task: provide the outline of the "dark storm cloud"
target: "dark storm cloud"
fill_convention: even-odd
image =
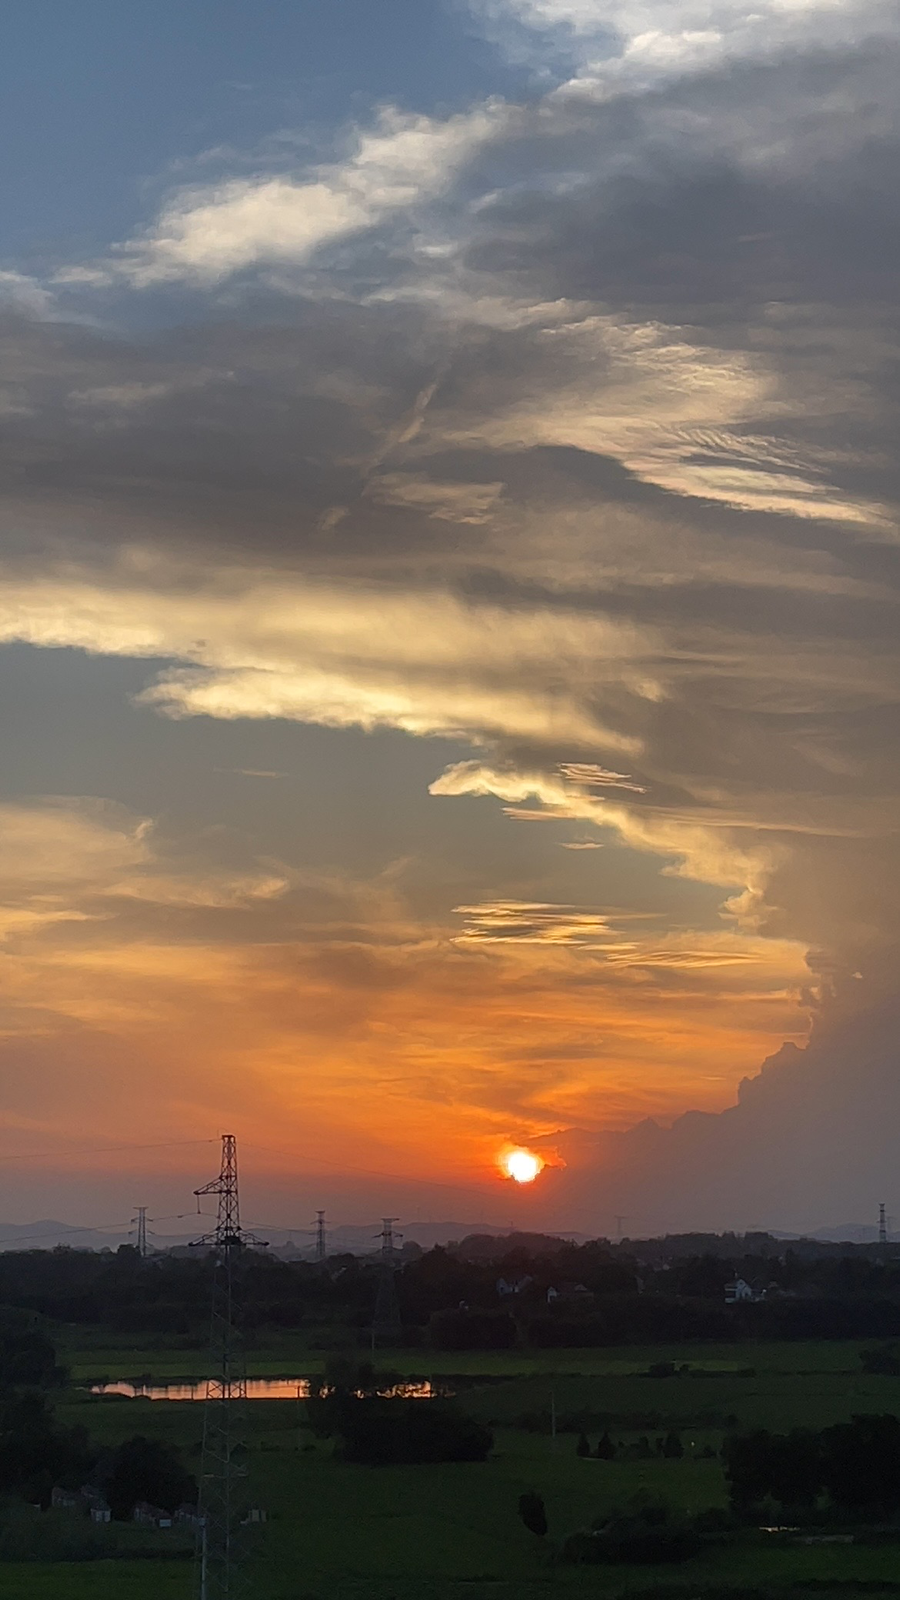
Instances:
[[[476,269],[513,276],[531,292],[613,303],[722,329],[741,311],[784,296],[851,303],[896,296],[900,207],[895,180],[898,137],[897,50],[883,42],[838,55],[822,53],[699,73],[644,93],[622,93],[601,103],[574,83],[564,101],[515,129],[515,166],[519,180],[477,211],[467,260]]]
[[[640,1237],[666,1230],[768,1228],[806,1230],[874,1219],[878,1194],[894,1194],[896,1130],[900,1109],[896,1005],[881,1003],[857,1011],[852,1021],[821,1018],[806,1049],[788,1043],[765,1063],[762,1072],[741,1085],[737,1104],[719,1115],[688,1112],[667,1129],[648,1119],[625,1134],[594,1135],[576,1131],[546,1142],[549,1149],[562,1156],[567,1166],[552,1174],[553,1202],[564,1215],[581,1206],[610,1227],[614,1213],[628,1210],[630,1235]]]

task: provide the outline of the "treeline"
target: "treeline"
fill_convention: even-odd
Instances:
[[[721,1451],[733,1509],[755,1522],[764,1514],[766,1501],[775,1503],[782,1519],[807,1518],[818,1506],[827,1514],[853,1518],[891,1519],[900,1511],[900,1419],[891,1414],[855,1415],[849,1423],[836,1424],[822,1430],[797,1429],[781,1436],[765,1430],[727,1437]]]
[[[551,1348],[748,1339],[900,1339],[900,1262],[863,1252],[805,1257],[786,1249],[783,1255],[683,1256],[656,1267],[602,1240],[579,1246],[539,1238],[509,1250],[498,1240],[471,1240],[456,1248],[436,1248],[397,1263],[394,1280],[404,1341],[452,1351],[503,1349],[519,1344]],[[0,1254],[0,1303],[20,1306],[63,1323],[101,1325],[120,1333],[153,1333],[164,1339],[205,1340],[212,1264],[203,1253],[142,1258],[127,1245],[113,1253],[61,1249]],[[376,1257],[332,1256],[324,1265],[282,1260],[264,1251],[246,1250],[240,1264],[245,1326],[250,1336],[272,1328],[304,1328],[312,1343],[331,1348],[371,1327],[382,1266]],[[726,1291],[739,1278],[748,1297],[729,1301]]]
[[[130,1245],[113,1252],[98,1253],[62,1247],[49,1251],[7,1252],[0,1255],[0,1304],[18,1305],[62,1323],[100,1325],[125,1333],[207,1337],[212,1275],[212,1259],[202,1251],[188,1256],[166,1254],[143,1259]],[[245,1330],[261,1327],[296,1327],[308,1322],[366,1324],[371,1321],[371,1310],[377,1287],[377,1270],[352,1256],[333,1258],[326,1273],[309,1263],[287,1263],[263,1251],[245,1250],[239,1266]]]

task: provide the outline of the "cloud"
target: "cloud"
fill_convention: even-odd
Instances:
[[[502,482],[486,484],[443,483],[409,473],[380,473],[369,482],[367,492],[370,497],[385,504],[421,509],[432,519],[475,525],[486,523],[503,490]]]
[[[802,407],[821,412],[824,397],[788,397],[776,371],[760,355],[705,347],[658,322],[626,323],[620,316],[580,316],[577,320],[544,328],[527,343],[521,340],[519,370],[494,386],[488,414],[479,417],[477,402],[444,422],[444,441],[457,447],[486,445],[495,450],[519,450],[544,446],[570,448],[617,460],[637,478],[678,495],[776,514],[827,519],[890,532],[897,524],[891,509],[865,494],[839,491],[828,469],[832,464],[822,450],[754,433],[753,418],[779,413],[784,419]],[[605,378],[598,386],[598,366]]]
[[[166,857],[166,848],[149,819],[136,818],[123,807],[103,800],[44,797],[36,802],[0,804],[0,873],[4,913],[12,915],[22,912],[40,918],[108,916],[112,902],[132,900],[159,906],[212,907],[234,906],[280,897],[288,886],[284,876],[272,871],[237,873],[208,870],[190,859],[180,863],[175,856]]]
[[[406,1160],[441,1106],[456,1159],[476,1165],[514,1117],[537,1138],[696,1106],[716,1111],[770,1043],[804,1031],[809,1006],[861,969],[869,1007],[896,982],[900,683],[897,638],[897,165],[900,143],[894,22],[878,7],[562,4],[504,6],[542,57],[528,99],[439,118],[384,111],[307,166],[237,161],[221,182],[179,190],[134,238],[52,284],[6,283],[21,306],[5,320],[1,639],[148,663],[134,718],[269,720],[456,741],[436,757],[414,888],[313,883],[298,867],[192,843],[184,861],[159,825],[68,803],[10,818],[13,875],[60,839],[2,912],[20,986],[16,1026],[120,1029],[130,1045],[159,1029],[155,1052],[199,1049],[214,1087],[216,1051],[237,1083],[265,1058],[264,1105],[336,1133],[342,1114],[359,1140],[372,1084],[388,1124],[405,1107]],[[239,770],[267,772],[269,759],[228,749]],[[608,905],[658,918],[617,922]]]
[[[549,906],[474,907],[482,925],[537,923],[549,937],[449,946],[441,927],[413,915],[396,871],[365,880],[262,862],[243,870],[222,859],[236,849],[220,832],[194,839],[171,836],[122,810],[87,801],[4,807],[3,832],[14,840],[19,872],[0,905],[5,979],[0,1048],[5,1069],[2,1123],[22,1144],[127,1138],[138,1106],[143,1126],[169,1138],[175,1122],[187,1137],[206,1134],[212,1104],[236,1117],[243,1136],[261,1138],[277,1117],[281,1141],[314,1138],[352,1161],[353,1143],[368,1129],[401,1170],[416,1171],[416,1147],[440,1106],[449,1171],[487,1173],[512,1115],[538,1134],[588,1110],[601,1090],[616,1121],[646,1107],[647,1075],[663,1028],[685,1029],[672,1058],[684,1059],[689,1046],[708,1062],[727,1040],[734,1075],[751,1064],[760,1036],[803,1028],[792,992],[802,956],[787,943],[740,944],[745,965],[650,964],[640,979],[645,1018],[639,1022],[610,963],[592,947],[605,916]],[[678,1103],[675,1082],[652,1091],[654,1105]],[[719,1103],[723,1085],[713,1081],[704,1092]]]
[[[582,785],[588,788],[614,788],[639,793],[645,793],[645,786],[638,784],[628,775],[611,771],[591,762],[564,762],[559,764],[559,770],[562,777],[573,783]]]
[[[746,59],[805,46],[832,48],[853,45],[866,36],[896,33],[896,14],[878,0],[805,0],[799,4],[783,4],[781,0],[766,0],[751,10],[739,0],[644,0],[638,4],[625,4],[620,0],[469,0],[474,12],[500,26],[507,18],[535,30],[534,51],[549,34],[574,66],[579,84],[587,82],[598,92],[610,93],[623,86],[648,88],[674,75],[710,69],[731,58]],[[514,39],[519,51],[523,48],[521,32]]]
[[[147,234],[124,243],[111,262],[60,272],[60,283],[100,285],[118,275],[140,289],[176,280],[206,287],[254,266],[307,263],[322,247],[371,228],[395,213],[408,212],[418,201],[435,197],[451,183],[457,171],[503,113],[499,104],[441,120],[385,108],[374,127],[356,133],[351,151],[343,161],[323,165],[302,179],[275,175],[233,179],[212,187],[187,189],[174,195]]]
[[[614,1212],[628,1208],[633,1238],[663,1231],[766,1228],[808,1230],[856,1221],[874,1223],[877,1194],[892,1192],[893,1142],[900,1084],[896,1069],[896,1006],[881,1006],[839,1023],[823,1018],[805,1049],[789,1042],[741,1085],[737,1102],[718,1115],[687,1113],[667,1128],[649,1120],[626,1133],[607,1135],[573,1131],[547,1141],[567,1162],[552,1202],[565,1213],[587,1203],[593,1216],[606,1215],[608,1229]]]
[[[496,771],[475,760],[453,764],[429,787],[433,795],[492,795],[515,803],[534,796],[549,808],[553,818],[589,821],[603,829],[612,830],[631,847],[670,857],[669,872],[740,890],[728,903],[730,911],[749,926],[757,922],[762,912],[766,887],[782,852],[777,844],[747,843],[735,819],[706,822],[703,813],[658,807],[639,809],[586,793],[583,785],[536,772]]]
[[[394,592],[279,580],[262,572],[251,586],[246,570],[220,568],[211,591],[197,570],[197,583],[185,588],[186,567],[171,569],[167,580],[157,560],[147,570],[127,572],[103,587],[90,572],[9,582],[0,605],[0,638],[53,647],[68,646],[105,654],[187,658],[199,666],[169,670],[141,698],[173,715],[288,718],[331,726],[398,727],[414,733],[496,736],[592,745],[632,754],[636,741],[606,725],[594,709],[556,683],[560,661],[607,661],[610,678],[632,675],[636,634],[631,625],[598,616],[561,625],[552,615],[514,614],[486,605],[466,604],[438,591]]]
[[[604,949],[613,948],[621,951],[634,948],[633,944],[617,942],[618,934],[611,928],[609,915],[573,906],[566,907],[537,902],[533,903],[507,900],[472,906],[463,905],[455,908],[456,914],[465,918],[464,930],[457,937],[458,943],[541,943]]]
[[[54,298],[51,291],[36,278],[13,270],[2,270],[0,274],[0,305],[6,312],[11,308],[41,319],[50,314],[54,305]]]

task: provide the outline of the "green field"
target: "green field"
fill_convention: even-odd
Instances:
[[[717,1450],[727,1426],[823,1426],[861,1411],[900,1411],[900,1378],[863,1376],[856,1344],[820,1343],[438,1356],[430,1352],[380,1352],[379,1365],[408,1375],[456,1377],[460,1404],[495,1428],[495,1451],[485,1464],[373,1469],[345,1464],[306,1431],[304,1408],[295,1401],[256,1401],[246,1407],[252,1501],[266,1509],[269,1521],[259,1534],[254,1591],[260,1600],[519,1600],[555,1595],[631,1595],[665,1586],[692,1598],[725,1587],[801,1593],[807,1584],[863,1582],[900,1590],[900,1545],[809,1546],[752,1532],[676,1568],[558,1566],[518,1521],[517,1496],[533,1487],[545,1498],[552,1542],[641,1490],[691,1512],[725,1502],[720,1461],[700,1455],[706,1445]],[[0,1567],[0,1600],[49,1596],[75,1600],[180,1600],[194,1594],[191,1564],[161,1560],[62,1567]],[[199,1405],[97,1397],[73,1387],[59,1406],[61,1420],[83,1423],[93,1436],[112,1443],[134,1432],[151,1433],[178,1444],[196,1471],[203,1419]],[[66,1353],[76,1379],[200,1376],[198,1352],[114,1344],[98,1339]],[[561,1423],[575,1414],[588,1416],[593,1442],[605,1426],[626,1448],[671,1426],[680,1428],[687,1453],[683,1460],[627,1459],[606,1462],[576,1457],[574,1432],[550,1436],[551,1404]],[[323,1357],[288,1337],[251,1353],[251,1374],[300,1376],[320,1370]],[[662,1360],[691,1365],[693,1372],[666,1378],[648,1377],[647,1367]]]
[[[190,1569],[182,1563],[140,1561],[128,1562],[34,1564],[0,1563],[0,1600],[108,1600],[180,1600],[193,1595]]]
[[[505,1376],[568,1372],[590,1375],[623,1375],[644,1373],[652,1362],[686,1363],[710,1372],[737,1373],[751,1366],[758,1372],[793,1374],[852,1373],[859,1370],[859,1351],[864,1345],[851,1341],[797,1342],[786,1343],[714,1344],[608,1347],[585,1350],[513,1350],[493,1353],[420,1350],[378,1351],[378,1364],[408,1375],[454,1374]],[[206,1345],[186,1340],[182,1346],[153,1336],[141,1341],[132,1334],[115,1339],[104,1329],[87,1336],[83,1328],[63,1330],[58,1336],[60,1358],[67,1363],[75,1381],[95,1381],[102,1377],[127,1379],[147,1373],[160,1382],[202,1378],[206,1370]],[[283,1333],[248,1346],[247,1369],[251,1376],[295,1376],[320,1372],[329,1357],[308,1344],[301,1334]]]

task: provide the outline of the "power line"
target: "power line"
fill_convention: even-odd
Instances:
[[[33,1232],[18,1235],[7,1242],[12,1245],[25,1241],[63,1236],[80,1235],[94,1232],[99,1233],[127,1229],[132,1225],[134,1219],[127,1219],[114,1224],[102,1225],[90,1225],[80,1228],[56,1228],[37,1233]]]
[[[430,1188],[440,1188],[458,1193],[488,1187],[488,1181],[454,1184],[424,1178],[399,1176],[397,1172],[360,1167],[350,1163],[334,1161],[299,1150],[288,1150],[283,1147],[274,1147],[244,1140],[244,1148],[284,1156],[293,1161],[303,1161],[305,1165],[326,1167],[341,1173],[353,1173],[369,1177],[382,1178],[392,1182]]]
[[[69,1155],[118,1153],[122,1151],[160,1149],[215,1144],[215,1139],[198,1139],[194,1140],[172,1140],[143,1144],[132,1143],[116,1145],[94,1146],[76,1146],[70,1149],[33,1152],[22,1154],[0,1154],[0,1162],[10,1162],[15,1163],[39,1159],[64,1158]]]

